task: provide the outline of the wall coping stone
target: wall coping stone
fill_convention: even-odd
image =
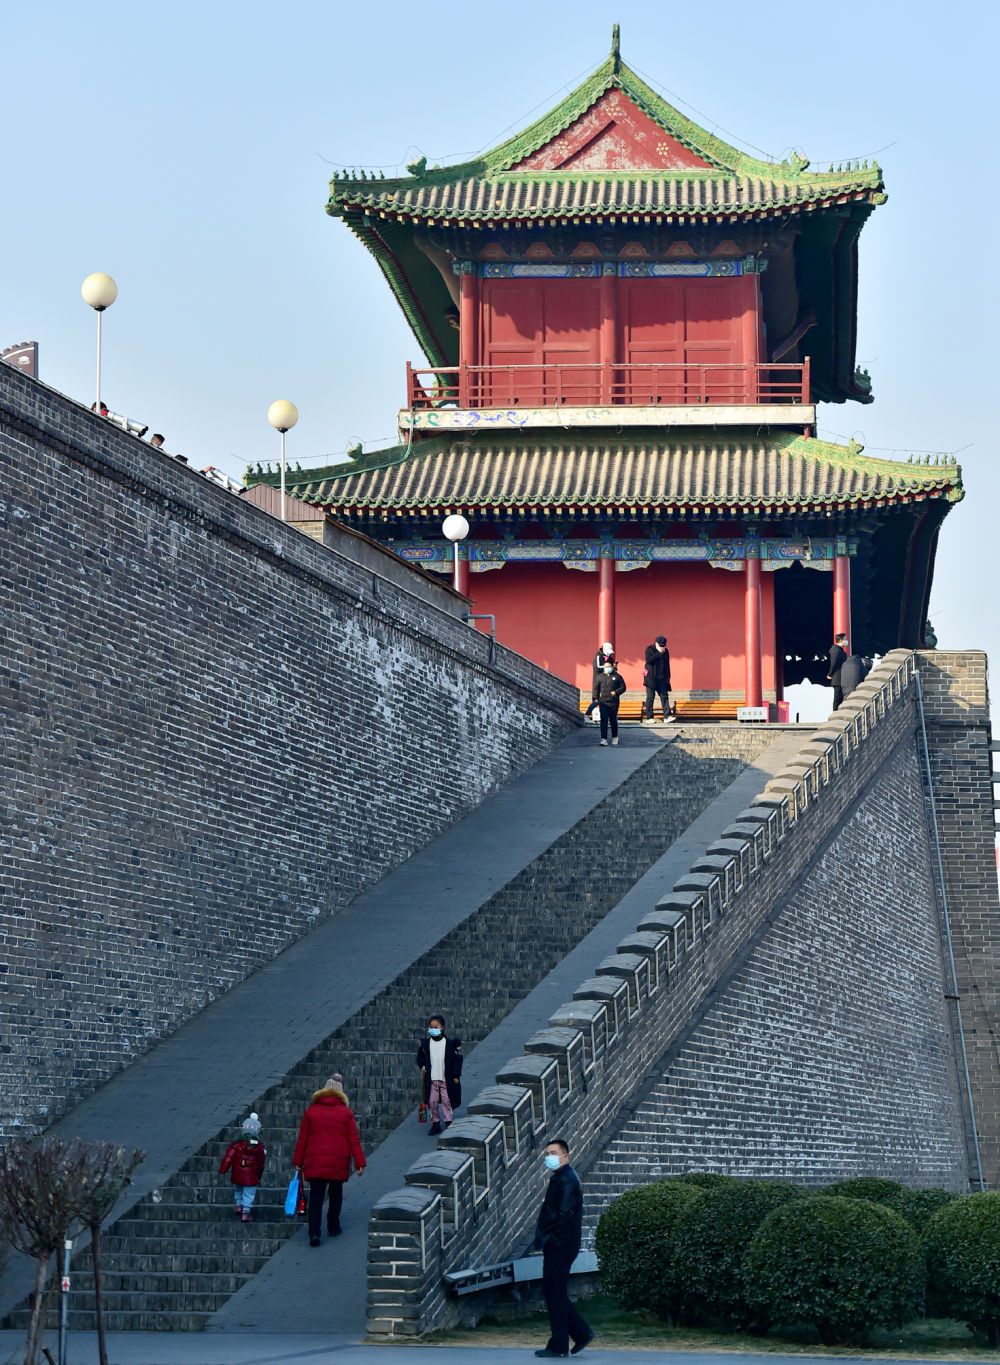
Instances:
[[[469,1114],[498,1116],[509,1113],[516,1109],[530,1092],[526,1087],[509,1084],[487,1086],[466,1106]]]
[[[555,1058],[548,1053],[526,1054],[512,1059],[497,1071],[497,1080],[513,1085],[519,1081],[536,1083],[544,1078],[555,1065]]]
[[[439,1179],[450,1182],[471,1164],[472,1159],[468,1153],[460,1150],[452,1150],[445,1147],[437,1148],[418,1159],[407,1171],[405,1177],[407,1184],[418,1184],[422,1181]]]
[[[579,1036],[578,1030],[555,1025],[538,1031],[526,1041],[525,1047],[543,1055],[551,1055],[560,1053],[572,1046]]]
[[[440,1200],[439,1192],[417,1185],[413,1185],[388,1192],[377,1200],[372,1207],[372,1216],[376,1219],[390,1219],[402,1216],[423,1215],[432,1209]]]

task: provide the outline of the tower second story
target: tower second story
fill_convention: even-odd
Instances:
[[[415,161],[404,179],[374,179],[347,173],[333,177],[328,212],[343,218],[376,257],[425,354],[425,364],[409,364],[400,428],[421,431],[480,426],[717,426],[753,424],[812,429],[817,401],[870,401],[869,377],[855,368],[857,237],[871,209],[885,199],[880,168],[864,163],[814,172],[803,155],[778,163],[755,160],[697,125],[649,87],[620,59],[617,26],[609,59],[543,119],[474,161],[440,169]]]

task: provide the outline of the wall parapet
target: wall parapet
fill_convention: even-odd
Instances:
[[[586,1163],[685,1025],[837,829],[856,798],[915,725],[915,655],[897,649],[887,654],[856,693],[810,736],[806,744],[642,918],[617,947],[552,1015],[548,1026],[526,1040],[523,1053],[498,1070],[495,1083],[471,1100],[467,1113],[440,1137],[436,1154],[417,1163],[406,1176],[408,1190],[422,1189],[426,1197],[410,1217],[401,1211],[399,1193],[389,1193],[374,1205],[369,1226],[369,1331],[376,1335],[415,1335],[440,1325],[448,1313],[443,1273],[502,1259],[524,1244],[544,1188],[537,1151],[555,1135],[571,1139],[576,1163]],[[422,1250],[418,1265],[387,1278],[383,1272],[383,1236],[396,1238],[403,1223]]]

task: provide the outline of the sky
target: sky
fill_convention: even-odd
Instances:
[[[779,159],[798,148],[817,165],[874,156],[883,167],[890,200],[870,218],[861,237],[858,363],[871,370],[875,403],[821,406],[819,435],[860,440],[870,453],[958,452],[968,496],[947,518],[940,540],[931,613],[940,648],[983,648],[1000,659],[995,545],[1000,476],[992,429],[998,385],[996,224],[1000,218],[996,99],[997,6],[954,1],[841,0],[837,6],[716,0],[710,7],[654,3],[469,5],[430,11],[394,0],[375,5],[222,3],[155,5],[51,2],[5,7],[0,43],[5,130],[0,197],[0,346],[36,338],[44,381],[89,403],[94,391],[94,315],[80,300],[80,283],[92,270],[112,273],[121,293],[104,320],[104,396],[111,406],[165,433],[168,448],[241,479],[246,464],[277,457],[277,437],[265,420],[270,401],[290,397],[302,414],[287,443],[290,462],[328,464],[359,438],[368,450],[393,441],[406,363],[420,352],[373,260],[341,223],[323,212],[334,167],[381,167],[390,175],[420,154],[443,165],[487,149],[540,115],[605,59],[613,20],[622,23],[622,57],[683,111],[738,146]]]

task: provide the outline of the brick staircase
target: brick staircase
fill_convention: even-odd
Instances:
[[[216,1171],[235,1129],[227,1129],[202,1147],[163,1186],[129,1210],[104,1235],[103,1273],[108,1325],[111,1330],[196,1330],[263,1266],[300,1224],[283,1216],[282,1205],[299,1118],[312,1093],[333,1070],[340,1071],[359,1118],[363,1145],[370,1158],[379,1143],[416,1109],[419,1096],[414,1056],[419,1028],[431,1009],[445,1012],[469,1052],[587,934],[704,809],[774,738],[773,732],[729,726],[674,726],[668,743],[600,804],[311,1052],[288,1075],[250,1105],[260,1116],[269,1157],[252,1225],[241,1224],[233,1214],[232,1185]],[[82,1252],[75,1267],[71,1327],[87,1331],[93,1324],[89,1256]],[[9,1316],[6,1326],[24,1326],[25,1308]]]

